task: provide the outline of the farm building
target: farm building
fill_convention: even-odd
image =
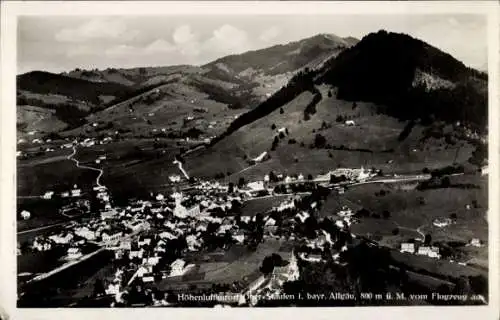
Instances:
[[[402,243],[401,246],[401,250],[400,250],[402,253],[407,252],[412,254],[415,253],[415,247],[414,243]]]

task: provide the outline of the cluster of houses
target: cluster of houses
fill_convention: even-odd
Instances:
[[[227,194],[228,187],[217,182],[204,181],[195,186],[195,194],[184,194],[180,192],[174,192],[170,196],[156,195],[155,200],[147,201],[138,201],[124,210],[120,210],[112,219],[117,220],[124,219],[130,222],[131,218],[136,223],[140,221],[150,221],[156,225],[154,235],[143,235],[124,241],[122,236],[113,248],[116,259],[125,256],[138,262],[136,271],[129,280],[119,285],[114,281],[108,284],[108,292],[114,292],[117,303],[121,298],[124,289],[134,281],[144,284],[156,282],[158,278],[163,279],[181,276],[195,268],[195,264],[189,262],[181,256],[170,263],[168,273],[156,270],[155,266],[159,263],[161,255],[168,250],[167,246],[169,242],[182,236],[186,240],[188,252],[196,252],[203,249],[205,244],[202,235],[211,222],[218,226],[214,232],[215,236],[223,237],[229,235],[234,243],[245,243],[246,233],[238,227],[236,218],[229,214],[219,216],[213,212],[223,212],[231,209],[234,201],[241,201],[245,194],[236,192],[231,195]],[[255,286],[271,294],[277,294],[284,282],[298,277],[298,270],[293,258],[287,267],[276,268],[266,286]],[[322,234],[317,239],[307,240],[309,245],[315,249],[321,249],[326,242],[332,243],[330,234]],[[273,236],[278,223],[267,214],[264,218],[265,228],[268,236]],[[296,210],[293,199],[287,199],[273,209],[278,212],[286,210]],[[308,253],[299,255],[302,259],[312,262],[321,261],[321,255]],[[240,220],[245,223],[255,221],[255,217],[242,216]],[[307,211],[296,214],[305,220],[308,216]],[[143,230],[150,229],[148,224]]]
[[[183,192],[176,190],[168,195],[159,194],[151,195],[150,199],[130,201],[127,207],[114,207],[111,203],[109,193],[105,187],[99,186],[94,188],[96,198],[105,204],[99,212],[93,212],[89,221],[75,223],[62,232],[42,238],[36,238],[32,247],[40,251],[63,245],[67,250],[66,260],[79,259],[86,244],[94,244],[114,251],[115,260],[127,257],[135,271],[131,274],[125,272],[122,266],[118,266],[112,278],[106,281],[106,293],[115,295],[115,303],[123,303],[123,294],[132,283],[155,284],[161,279],[178,278],[195,269],[197,264],[184,257],[184,253],[195,253],[204,249],[212,243],[205,243],[209,227],[213,237],[232,243],[247,244],[250,239],[249,233],[241,226],[256,221],[256,216],[237,216],[232,210],[234,206],[255,195],[252,191],[266,189],[269,185],[270,179],[267,174],[262,181],[254,181],[240,188],[236,187],[229,193],[230,186],[212,181],[200,181]],[[331,234],[325,230],[317,230],[316,237],[312,239],[295,234],[293,226],[287,228],[286,223],[299,224],[305,222],[317,208],[317,202],[310,203],[309,209],[298,209],[297,204],[300,197],[291,196],[263,214],[264,238],[275,238],[298,239],[305,244],[304,249],[293,252],[286,266],[275,267],[271,275],[258,279],[251,284],[248,290],[257,294],[272,296],[280,293],[284,282],[299,279],[299,270],[297,264],[298,259],[311,263],[321,262],[326,251],[330,254],[334,262],[341,264],[340,254],[348,249],[347,244],[335,251],[329,249],[336,244]],[[338,211],[334,224],[338,230],[348,231],[350,225],[356,222],[353,211],[346,206]],[[163,255],[170,254],[173,249],[168,246],[179,239],[185,240],[186,248],[168,263],[168,268],[160,267]],[[439,250],[433,247],[422,246],[417,249],[414,244],[402,244],[402,251],[435,257],[439,257]],[[345,175],[352,179],[366,179],[373,174],[362,169],[337,169],[333,174]],[[303,174],[293,177],[277,174],[276,179],[284,181],[304,181]],[[282,221],[273,214],[281,214],[290,218]],[[180,177],[169,180],[179,181]],[[251,304],[256,302],[244,301]],[[53,193],[46,196],[52,197]]]
[[[78,237],[78,236],[74,231],[70,230],[63,230],[63,231],[46,236],[38,236],[34,238],[31,244],[31,249],[38,252],[54,250],[52,249],[57,248],[62,248],[66,250],[66,255],[63,256],[62,259],[68,261],[76,260],[83,256],[82,250],[90,244],[86,239]]]
[[[437,218],[433,221],[433,225],[439,228],[443,228],[454,223],[454,221],[450,218]]]
[[[374,170],[370,170],[366,169],[362,166],[362,167],[358,169],[350,168],[338,168],[327,173],[328,174],[320,175],[316,178],[319,180],[328,180],[331,176],[340,177],[344,176],[348,180],[354,182],[364,182],[378,174]]]
[[[72,189],[66,191],[62,191],[59,195],[63,198],[78,198],[82,196],[82,190],[75,184]],[[51,190],[47,190],[41,197],[42,199],[47,200],[48,200],[52,199],[55,194],[55,192]]]
[[[437,259],[441,258],[441,256],[439,252],[439,247],[434,246],[422,245],[419,246],[415,243],[402,243],[401,246],[401,250],[399,250],[403,253],[407,253],[421,255],[427,256],[431,258],[435,258]]]

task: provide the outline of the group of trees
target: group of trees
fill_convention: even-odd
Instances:
[[[43,100],[34,98],[27,98],[21,95],[17,99],[17,105],[32,105],[56,111],[53,113],[57,118],[68,125],[68,129],[75,128],[79,126],[83,125],[87,122],[85,118],[91,111],[87,109],[84,109],[76,103],[70,102],[57,104],[45,103]]]
[[[304,112],[304,120],[307,121],[310,119],[310,116],[315,114],[316,112],[316,106],[322,99],[322,95],[320,91],[315,87],[313,87],[310,91],[314,94],[313,98],[307,106],[305,107]]]
[[[448,175],[459,173],[464,173],[464,169],[465,170],[463,165],[450,165],[452,166],[448,166],[441,168],[432,170],[431,172],[431,176],[434,177],[442,177]]]
[[[437,189],[438,188],[448,188],[451,186],[451,182],[449,177],[448,176],[445,176],[441,177],[432,177],[431,179],[424,181],[420,182],[417,186],[417,190]]]
[[[337,176],[332,174],[330,176],[330,183],[333,184],[343,182],[348,180],[346,176],[344,175]]]
[[[272,143],[271,150],[274,151],[278,146],[281,140],[285,138],[285,134],[282,132],[280,132],[278,136],[275,136],[273,141]]]
[[[488,151],[488,146],[489,145],[478,142],[475,145],[475,149],[472,153],[471,157],[468,160],[470,163],[478,166],[482,166],[486,164],[487,163]]]
[[[275,267],[284,266],[287,262],[283,260],[283,259],[279,254],[273,253],[273,254],[266,256],[263,260],[260,270],[263,274],[268,275],[273,271]]]

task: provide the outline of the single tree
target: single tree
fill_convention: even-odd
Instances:
[[[240,177],[238,181],[238,187],[241,188],[245,185],[245,179],[242,177]]]
[[[451,184],[450,179],[448,176],[444,176],[446,177],[441,178],[441,186],[444,188],[448,188],[450,185]]]
[[[424,244],[426,245],[430,245],[430,244],[432,240],[432,236],[430,234],[426,234],[424,240]]]

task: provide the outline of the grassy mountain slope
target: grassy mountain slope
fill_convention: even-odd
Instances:
[[[486,100],[486,76],[467,67],[449,55],[421,41],[405,35],[381,31],[367,36],[354,46],[344,51],[318,68],[299,74],[284,87],[254,109],[242,115],[231,124],[224,134],[215,139],[209,149],[190,155],[187,166],[201,174],[216,173],[217,168],[226,167],[232,172],[243,170],[247,176],[257,170],[260,175],[272,168],[281,170],[305,170],[319,172],[341,165],[358,166],[378,166],[393,172],[403,170],[418,171],[430,166],[442,166],[465,161],[470,157],[474,148],[467,138],[466,131],[484,125],[487,107]],[[271,152],[271,161],[246,169],[246,158],[255,157],[263,151]],[[277,133],[272,130],[273,124],[278,128],[287,127],[291,137],[280,138],[273,144]],[[326,142],[319,148],[315,146],[318,132]],[[356,126],[347,126],[344,120],[353,120]],[[454,121],[462,121],[465,125],[455,125]],[[291,138],[297,143],[287,143]]]
[[[127,85],[129,91],[113,100],[108,99],[101,111],[91,112],[86,118],[87,124],[79,128],[66,132],[67,135],[107,135],[106,131],[92,129],[93,122],[113,123],[107,128],[113,132],[119,129],[135,136],[154,136],[160,131],[167,134],[173,131],[178,135],[195,128],[204,132],[204,138],[220,134],[236,116],[254,107],[284,85],[299,69],[317,67],[352,44],[356,40],[352,39],[345,40],[331,35],[319,35],[295,42],[222,58],[201,67],[183,66],[135,68],[130,69],[76,70],[66,74],[70,78],[91,80],[92,85],[114,84],[113,81]],[[186,118],[196,118],[191,123],[185,123]]]
[[[405,127],[406,123],[395,118],[377,112],[377,106],[372,103],[359,102],[353,110],[353,103],[328,96],[328,87],[322,86],[318,88],[324,98],[316,106],[316,112],[309,116],[309,120],[304,119],[304,108],[313,100],[314,95],[308,91],[302,93],[288,103],[266,115],[238,129],[222,139],[206,150],[201,150],[189,155],[186,159],[186,167],[191,174],[211,177],[220,172],[233,172],[231,179],[235,181],[241,176],[251,180],[261,178],[271,170],[293,174],[318,174],[327,172],[337,167],[379,167],[385,172],[418,172],[425,168],[441,167],[452,163],[465,161],[470,157],[473,147],[465,141],[461,141],[452,146],[447,144],[443,137],[426,139],[426,127],[417,124],[405,139],[401,141],[400,136]],[[271,160],[252,166],[248,164],[247,159],[256,157],[265,150],[271,154]],[[289,134],[280,138],[278,130],[285,127]],[[355,121],[355,126],[345,125],[344,119]],[[318,144],[318,134],[326,139],[324,144]],[[276,138],[279,141],[273,149],[273,142]],[[339,115],[343,120],[339,121]]]
[[[77,127],[85,123],[85,116],[102,108],[108,103],[116,98],[130,93],[133,89],[116,83],[97,83],[47,72],[33,71],[17,77],[17,103],[21,117],[18,120],[19,135],[24,135],[30,131],[35,131],[42,135],[49,132],[54,132],[73,127]],[[29,126],[22,125],[34,117],[38,118],[44,113],[44,121],[31,122]],[[53,119],[53,126],[49,124]]]
[[[278,45],[237,55],[232,55],[218,59],[204,66],[207,70],[206,77],[222,79],[236,83],[244,83],[243,89],[250,89],[252,94],[263,100],[286,84],[298,70],[305,68],[317,68],[325,62],[356,43],[356,38],[344,39],[331,34],[322,34],[283,45]]]

